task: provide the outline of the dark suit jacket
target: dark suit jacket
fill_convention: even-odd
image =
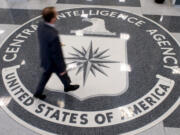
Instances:
[[[40,46],[40,50],[41,66],[46,70],[52,69],[52,67],[57,69],[60,73],[65,71],[66,70],[66,66],[64,60],[62,49],[60,43],[60,41],[58,35],[58,31],[54,28],[48,25],[44,22],[40,22],[38,28],[38,37]]]

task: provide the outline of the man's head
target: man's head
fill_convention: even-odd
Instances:
[[[47,7],[45,8],[44,8],[42,12],[42,16],[45,22],[52,23],[54,24],[56,21],[57,12],[55,8],[56,7]]]

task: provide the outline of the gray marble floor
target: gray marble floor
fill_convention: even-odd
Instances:
[[[10,34],[16,32],[16,29],[20,28],[23,24],[32,19],[40,15],[42,9],[47,6],[55,6],[58,11],[71,9],[76,8],[101,8],[118,10],[123,11],[140,16],[144,16],[158,23],[168,30],[170,35],[172,35],[180,44],[180,7],[177,6],[175,7],[171,4],[169,0],[166,0],[163,5],[157,4],[152,0],[133,0],[135,1],[128,0],[124,3],[119,2],[116,0],[108,1],[98,0],[94,2],[90,1],[77,0],[1,0],[0,3],[0,49],[5,41],[8,40]],[[37,120],[34,118],[25,123],[10,113],[7,113],[6,109],[2,109],[6,106],[10,107],[10,110],[14,110],[19,107],[18,102],[13,102],[9,105],[3,104],[6,101],[0,100],[0,135],[49,135],[53,135],[60,134],[61,128],[55,124],[51,124],[55,127],[59,128],[56,133],[52,133],[48,126],[41,117],[41,124],[39,124],[41,129],[48,129],[48,133],[39,130],[37,126],[39,122],[32,122]],[[144,129],[140,130],[137,132],[131,132],[126,135],[132,135],[136,134],[141,135],[180,135],[180,125],[178,124],[180,119],[180,110],[178,107],[172,114],[168,113],[169,117],[165,119],[160,120],[157,122],[152,121],[152,126],[148,126]],[[116,130],[113,126],[111,132],[104,126],[105,129],[98,131],[92,128],[87,134],[96,135],[117,135]],[[63,129],[61,135],[75,135],[79,133],[75,130],[67,127]],[[92,107],[91,110],[96,110],[96,104],[94,108],[91,103],[85,103],[83,104],[79,104],[77,111],[83,111],[78,109],[84,106]],[[0,87],[3,91],[0,95],[0,99],[7,95],[2,88],[4,88],[3,83],[1,78],[0,83]],[[18,116],[28,117],[30,112],[21,109],[22,113]],[[106,24],[110,29],[108,29],[108,32],[113,33],[116,29],[111,28],[110,24]],[[72,100],[76,102],[74,99],[64,95],[62,96],[64,100]],[[72,108],[70,110],[77,107],[75,105],[67,104],[67,108],[68,107]],[[55,104],[53,100],[47,99],[48,104]],[[75,29],[78,22],[73,22],[74,24],[70,27]],[[63,36],[70,32],[63,29],[63,30]],[[145,123],[142,118],[140,123],[136,124],[142,125]],[[86,135],[84,130],[78,134],[81,135]],[[95,100],[97,105],[98,103],[103,100],[99,99]],[[56,93],[52,93],[52,97],[56,99]],[[30,50],[32,48],[28,48],[31,54],[37,53]],[[152,119],[156,116],[150,115],[148,119]],[[64,105],[64,102],[58,102],[58,105]],[[81,91],[73,94],[75,95],[77,94],[82,95]],[[111,100],[106,102],[105,99],[103,104],[110,103]],[[28,81],[33,81],[33,79],[31,80],[23,81],[23,83],[28,83]],[[118,104],[117,100],[112,102],[113,104]],[[178,53],[178,61],[180,61],[180,56]],[[1,61],[0,67],[4,66]],[[127,32],[124,28],[123,34]],[[117,29],[123,26],[116,25],[118,26]],[[86,42],[82,38],[82,42],[85,43]],[[33,64],[38,61],[33,60]],[[56,84],[56,82],[52,82],[52,85]],[[98,29],[104,29],[99,27],[101,26],[98,26]],[[125,132],[120,134],[128,133],[126,130]],[[66,38],[65,42],[69,43]],[[32,44],[30,40],[28,44]],[[66,51],[70,48],[65,48]],[[37,67],[33,67],[37,70],[38,71]],[[177,79],[180,79],[178,74]],[[28,86],[29,87],[34,89],[34,87]],[[0,54],[1,58],[4,56]],[[50,93],[46,91],[47,95]],[[27,75],[34,73],[31,72]],[[127,127],[124,128],[128,131]],[[126,30],[129,30],[131,32],[130,28]],[[28,50],[24,51],[28,53]],[[34,77],[38,77],[35,74]],[[26,75],[25,77],[22,79],[26,79]],[[117,87],[121,87],[118,84]],[[77,103],[81,103],[78,100]],[[169,106],[168,102],[166,106]],[[84,107],[84,110],[88,108]],[[99,39],[95,39],[94,42],[97,40]],[[103,49],[106,50],[105,46]],[[97,81],[94,85],[99,82]],[[98,109],[101,110],[100,106]],[[76,34],[79,32],[77,30]],[[74,43],[76,40],[74,38]],[[67,130],[72,130],[71,132]],[[127,35],[124,36],[127,38]],[[69,27],[68,25],[66,29]],[[3,73],[0,74],[2,76]],[[23,73],[21,77],[24,75]],[[1,95],[2,93],[5,95]],[[125,104],[124,102],[121,104]],[[31,121],[33,124],[31,125]]]

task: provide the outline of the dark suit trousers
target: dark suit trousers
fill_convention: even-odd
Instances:
[[[63,84],[64,86],[64,88],[66,88],[70,85],[71,81],[67,73],[65,75],[61,76],[60,75],[59,71],[55,68],[53,67],[51,68],[47,69],[49,70],[44,71],[44,72],[41,77],[40,83],[38,85],[37,90],[35,94],[36,95],[42,95],[43,92],[46,84],[51,76],[52,73],[56,73],[56,74],[59,78]]]

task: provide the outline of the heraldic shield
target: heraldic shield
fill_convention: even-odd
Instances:
[[[115,96],[123,94],[128,88],[129,83],[128,74],[131,70],[128,64],[127,51],[127,40],[119,37],[108,37],[86,36],[64,35],[60,35],[61,41],[64,44],[63,49],[65,60],[67,65],[67,69],[68,73],[71,78],[72,82],[82,85],[77,91],[69,92],[68,94],[75,97],[80,100],[84,100],[92,97],[103,96]],[[49,91],[63,92],[63,86],[61,82],[57,76],[53,74],[47,84],[46,87]]]

